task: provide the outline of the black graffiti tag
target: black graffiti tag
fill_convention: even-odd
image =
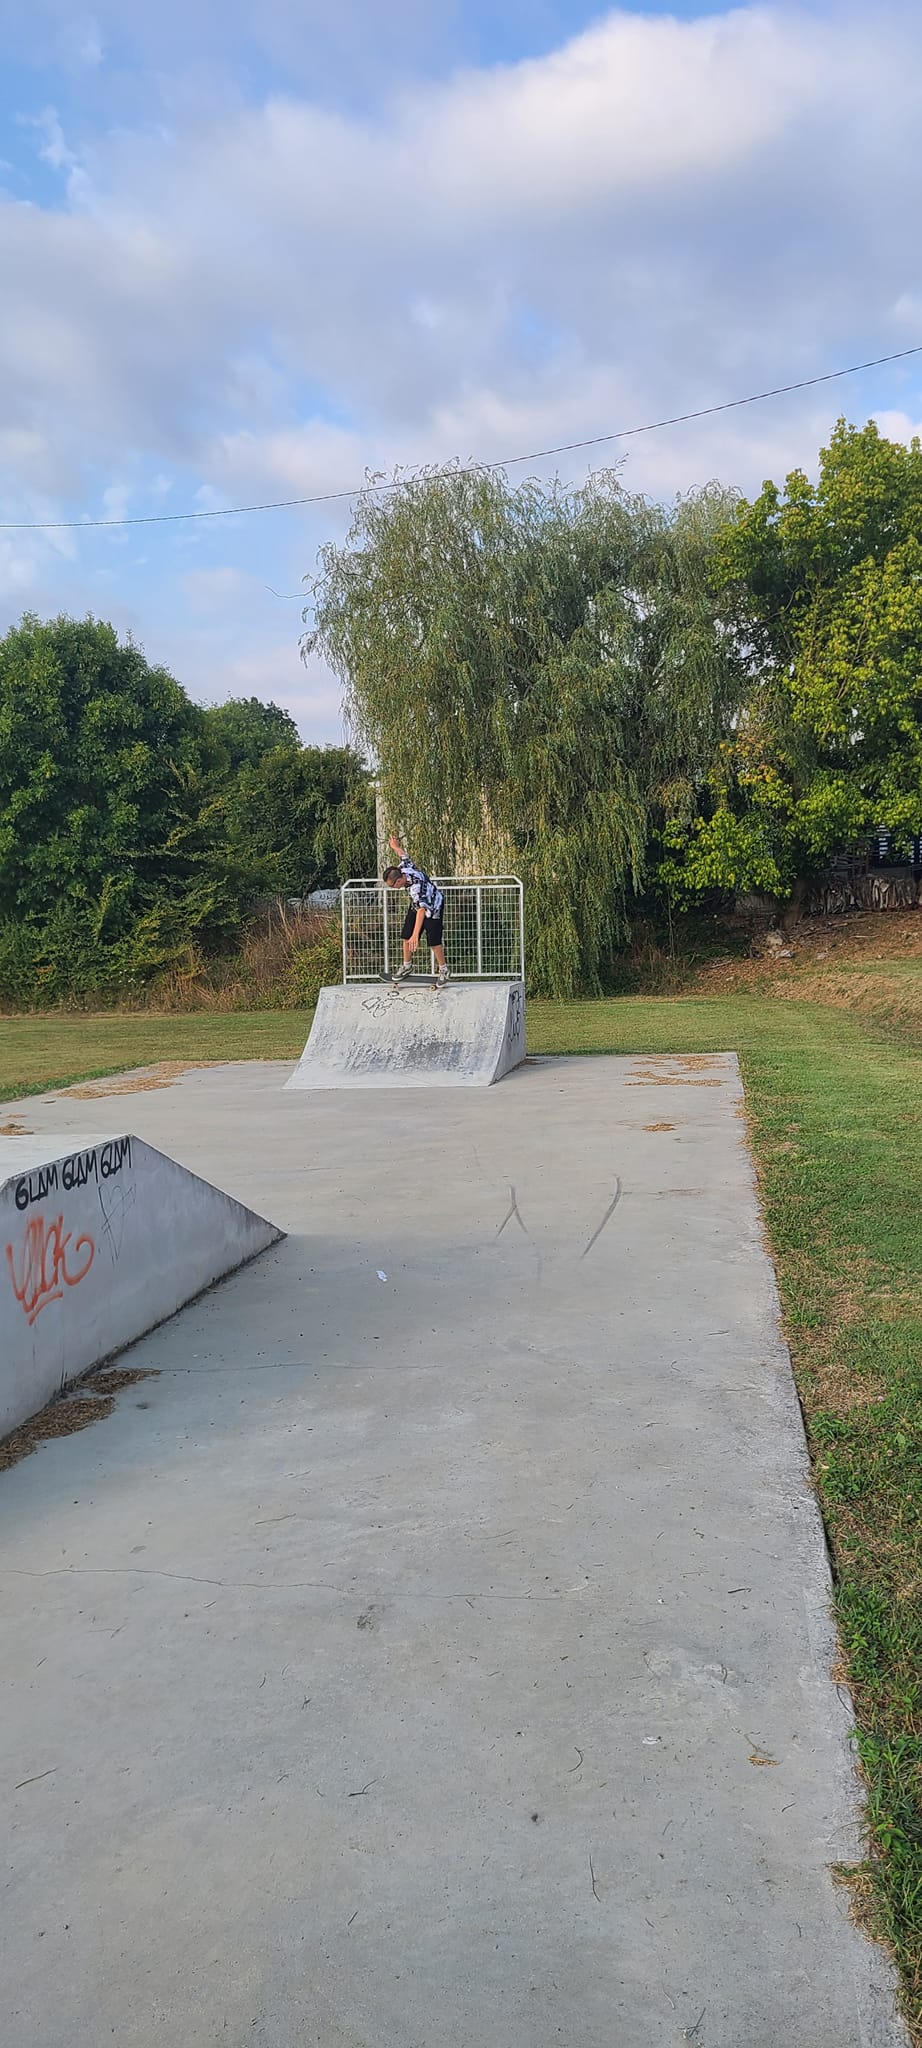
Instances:
[[[37,1168],[16,1183],[14,1200],[18,1211],[25,1211],[35,1203],[44,1201],[51,1192],[79,1190],[89,1183],[108,1180],[120,1172],[124,1165],[131,1166],[131,1137],[123,1137]]]

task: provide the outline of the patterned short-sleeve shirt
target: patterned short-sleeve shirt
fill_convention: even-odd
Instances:
[[[437,885],[427,874],[405,857],[400,862],[401,871],[408,881],[410,898],[418,907],[422,907],[428,917],[437,917],[443,909],[444,895]]]

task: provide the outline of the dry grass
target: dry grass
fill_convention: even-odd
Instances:
[[[642,1071],[627,1080],[626,1086],[652,1085],[677,1086],[718,1087],[722,1084],[718,1078],[690,1078],[686,1076],[657,1071]]]
[[[298,1005],[298,962],[305,952],[321,943],[331,931],[331,914],[293,909],[277,901],[255,918],[246,932],[239,950],[226,957],[206,957],[192,947],[185,962],[156,978],[132,1008],[183,1013],[193,1011],[220,1013],[286,1008]],[[338,942],[338,917],[335,921]]]
[[[111,1096],[120,1096],[168,1088],[187,1072],[221,1063],[208,1061],[190,1061],[175,1060],[160,1062],[150,1069],[111,1078],[105,1078],[97,1082],[74,1085],[61,1092],[72,1098],[94,1100]]]
[[[116,1394],[124,1388],[158,1375],[153,1369],[103,1367],[95,1369],[55,1398],[52,1402],[0,1443],[0,1471],[7,1470],[31,1454],[39,1444],[73,1434],[108,1416],[112,1412]]]
[[[644,1067],[636,1070],[626,1085],[710,1086],[715,1087],[721,1085],[720,1078],[701,1078],[701,1070],[712,1070],[715,1066],[727,1071],[717,1056],[699,1054],[647,1055]]]
[[[688,1072],[696,1072],[704,1070],[713,1070],[715,1066],[721,1066],[723,1062],[711,1055],[691,1054],[679,1054],[673,1056],[675,1065]]]
[[[886,1021],[909,1033],[922,1034],[922,911],[862,913],[835,919],[801,921],[785,939],[792,958],[781,961],[760,942],[750,959],[721,958],[699,968],[693,978],[693,988],[702,994],[757,994],[787,1001],[812,1002],[863,1014],[871,1021]]]

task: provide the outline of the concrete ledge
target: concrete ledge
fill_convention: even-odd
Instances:
[[[66,1383],[164,1321],[198,1293],[282,1237],[279,1229],[131,1134],[79,1139],[69,1136],[0,1139],[0,1438],[39,1409]]]
[[[297,1069],[285,1086],[291,1089],[490,1086],[525,1059],[525,1002],[522,982],[453,982],[435,992],[429,979],[409,979],[397,991],[388,984],[357,984],[321,989],[309,1039]]]

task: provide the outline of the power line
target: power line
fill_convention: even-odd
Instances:
[[[462,476],[493,471],[659,431],[818,386],[922,354],[922,343],[875,359],[663,419],[493,461],[457,467],[447,465],[433,470],[430,475]],[[371,493],[384,493],[401,487],[398,478],[366,483],[361,486],[277,501],[232,507],[115,518],[20,522],[0,522],[0,531],[81,530],[183,522],[253,514],[349,500]]]

